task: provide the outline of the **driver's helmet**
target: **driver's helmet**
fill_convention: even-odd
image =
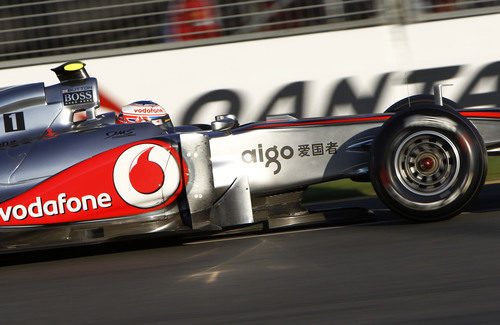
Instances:
[[[172,123],[169,116],[164,108],[156,103],[151,101],[137,101],[122,107],[121,111],[118,116],[116,122],[120,124],[150,122],[156,125],[168,127],[173,127]]]

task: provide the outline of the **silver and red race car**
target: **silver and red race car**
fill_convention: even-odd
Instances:
[[[1,89],[0,94],[0,250],[21,249],[99,242],[131,235],[165,232],[184,233],[219,230],[266,222],[274,218],[301,215],[300,194],[308,185],[343,178],[371,182],[379,198],[396,214],[418,221],[434,221],[450,218],[460,213],[482,188],[487,170],[487,153],[499,152],[500,145],[500,109],[459,109],[455,103],[442,97],[438,86],[435,95],[420,95],[404,99],[390,107],[383,114],[299,119],[289,115],[270,116],[264,121],[240,125],[233,115],[220,115],[209,125],[172,126],[168,123],[117,124],[114,113],[95,115],[99,104],[97,81],[88,75],[82,62],[69,62],[54,69],[61,83],[46,87],[42,82]],[[74,122],[74,113],[86,111],[86,119]]]

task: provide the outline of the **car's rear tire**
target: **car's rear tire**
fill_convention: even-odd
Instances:
[[[469,121],[453,110],[438,105],[415,105],[411,110],[404,110],[396,114],[384,123],[372,146],[370,160],[370,175],[373,186],[380,199],[393,211],[407,218],[420,222],[444,220],[459,214],[479,192],[484,183],[487,171],[487,155],[483,140],[477,130]]]
[[[427,104],[434,105],[435,103],[435,99],[433,95],[429,94],[420,94],[401,99],[395,103],[385,110],[385,113],[395,113],[407,108],[416,106],[417,105]],[[460,105],[453,101],[447,98],[443,97],[443,106],[451,109],[456,110],[463,109]]]

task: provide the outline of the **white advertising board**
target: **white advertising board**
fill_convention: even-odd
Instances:
[[[455,84],[445,91],[445,96],[466,105],[500,106],[500,93],[498,79],[500,75],[500,45],[492,35],[500,26],[500,14],[407,25],[391,25],[218,45],[97,59],[86,60],[88,72],[98,79],[100,91],[107,100],[119,106],[138,100],[153,100],[165,107],[172,117],[174,124],[209,123],[216,114],[232,112],[236,114],[242,123],[262,119],[266,114],[291,113],[307,117],[341,114],[356,114],[382,111],[394,102],[409,95],[430,91],[432,84],[438,82]],[[55,75],[49,71],[55,64],[0,70],[0,87],[42,81],[49,85],[57,82]]]

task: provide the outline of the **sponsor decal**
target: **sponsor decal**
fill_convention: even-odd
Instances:
[[[176,200],[187,180],[187,171],[174,147],[162,141],[156,140],[144,140],[121,146],[97,155],[79,163],[57,174],[22,194],[0,204],[0,226],[40,225],[105,219],[135,215],[164,208]]]
[[[72,105],[86,103],[92,102],[94,101],[93,97],[93,93],[92,90],[87,90],[85,91],[80,91],[68,93],[65,93],[63,96],[64,105],[69,106],[67,105]]]
[[[323,143],[303,144],[299,145],[294,149],[293,147],[288,145],[281,147],[274,145],[264,150],[262,144],[258,144],[257,149],[244,150],[241,155],[242,160],[246,163],[260,163],[265,162],[265,167],[268,168],[272,165],[274,167],[273,174],[276,175],[281,171],[282,165],[280,159],[288,160],[294,157],[297,152],[298,157],[310,157],[328,155],[333,155],[337,153],[338,146],[337,142],[331,142]]]
[[[22,112],[18,112],[16,113],[11,113],[3,114],[4,128],[5,132],[9,132],[20,131],[25,130],[25,126],[24,113]]]
[[[142,108],[136,108],[134,107],[132,111],[133,112],[126,112],[129,114],[156,114],[154,115],[161,114],[165,114],[165,111],[161,108],[150,107]]]
[[[298,145],[298,147],[299,157],[312,156],[321,156],[326,154],[331,155],[333,155],[337,153],[338,146],[337,142],[330,142],[326,143],[320,143],[306,144]]]
[[[108,193],[101,193],[96,197],[92,195],[86,195],[80,198],[76,197],[67,198],[67,193],[60,193],[55,200],[51,200],[43,201],[41,197],[36,197],[34,201],[27,206],[20,204],[14,206],[0,207],[0,217],[4,222],[8,222],[12,217],[18,220],[22,220],[29,216],[33,218],[40,218],[46,216],[51,216],[69,213],[76,213],[81,211],[96,210],[99,208],[108,208],[112,206],[111,197]]]
[[[51,139],[57,136],[59,134],[55,132],[50,128],[45,131],[43,136],[41,137],[44,139]]]
[[[83,86],[67,89],[63,89],[62,92],[63,98],[63,102],[65,106],[72,105],[87,103],[94,102],[93,90],[91,86]]]
[[[116,189],[121,198],[130,205],[144,209],[154,207],[171,198],[176,192],[180,185],[181,179],[180,167],[177,160],[173,156],[170,148],[154,144],[141,144],[130,148],[123,152],[116,162],[113,173],[113,176]],[[122,176],[128,174],[128,178]]]
[[[244,162],[249,163],[264,162],[264,156],[266,160],[265,167],[267,168],[274,163],[275,168],[273,172],[276,176],[281,170],[281,162],[278,160],[280,157],[287,160],[292,158],[294,155],[294,150],[291,146],[286,146],[279,148],[275,145],[270,147],[265,150],[262,148],[262,144],[258,144],[258,149],[244,150],[241,156]]]
[[[105,139],[114,138],[120,138],[124,137],[135,136],[136,135],[135,130],[134,128],[130,129],[114,131],[107,132],[106,135]]]
[[[4,148],[5,147],[17,145],[17,141],[15,140],[9,140],[11,141],[6,141],[0,142],[0,148]]]

